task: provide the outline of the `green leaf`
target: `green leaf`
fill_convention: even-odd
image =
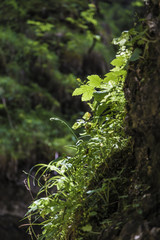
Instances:
[[[72,127],[72,129],[76,130],[81,127],[82,127],[85,122],[84,120],[80,119],[81,120],[77,120],[77,123],[76,121]]]
[[[86,112],[83,116],[82,118],[85,120],[89,120],[91,116],[92,115],[88,112]]]
[[[75,89],[75,90],[72,95],[73,96],[81,95],[82,93],[82,101],[87,101],[91,100],[93,96],[94,88],[93,86],[83,85],[79,88]]]
[[[91,91],[86,91],[82,96],[82,101],[88,101],[92,99],[94,90],[93,91],[89,90]]]
[[[107,95],[108,91],[104,90],[106,91],[98,91],[94,92],[94,96],[95,100],[99,102]]]
[[[92,226],[89,224],[88,224],[84,226],[83,225],[82,230],[85,232],[91,232],[92,230]]]
[[[96,216],[97,214],[97,212],[93,211],[89,213],[89,216]]]
[[[126,58],[123,56],[119,56],[111,62],[112,65],[117,67],[121,67],[125,65],[126,63]]]
[[[83,85],[84,86],[83,84],[80,88],[76,88],[72,94],[72,96],[76,96],[80,95],[84,93]]]
[[[102,114],[108,107],[108,105],[105,101],[104,103],[101,103],[100,106],[99,104],[96,112],[98,116]]]
[[[112,80],[112,81],[116,79],[117,77],[115,72],[108,72],[110,73],[106,74],[106,77],[104,79],[104,83],[106,83],[111,80]]]
[[[126,70],[121,69],[121,70],[113,72],[110,72],[104,76],[106,76],[104,79],[104,83],[108,83],[110,81],[114,81],[115,82],[119,81],[119,78],[123,80],[124,79],[125,79],[127,72]]]
[[[139,59],[140,55],[142,52],[142,50],[138,48],[136,48],[133,52],[132,57],[131,55],[130,61],[135,61]]]
[[[88,82],[89,86],[96,87],[100,87],[100,85],[102,81],[102,79],[97,75],[91,75],[86,78],[90,81]]]

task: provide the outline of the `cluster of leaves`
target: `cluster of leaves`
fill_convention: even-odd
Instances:
[[[100,166],[104,164],[108,168],[109,164],[109,160],[113,153],[125,147],[128,141],[124,135],[123,122],[125,114],[124,106],[125,102],[123,91],[123,84],[127,71],[126,71],[128,62],[133,56],[130,41],[133,30],[130,32],[124,32],[120,38],[114,40],[115,44],[119,45],[119,51],[116,57],[111,63],[113,67],[110,72],[106,74],[104,78],[101,78],[97,75],[90,75],[84,84],[79,78],[80,86],[73,92],[73,96],[82,95],[82,101],[87,101],[92,113],[86,112],[82,118],[78,120],[73,126],[74,130],[82,127],[83,131],[74,146],[76,152],[74,156],[61,158],[54,160],[48,164],[37,164],[38,169],[35,176],[35,179],[40,187],[38,198],[30,206],[26,217],[33,221],[29,228],[38,239],[70,239],[71,235],[73,239],[85,239],[84,234],[88,233],[92,235],[98,234],[90,223],[90,218],[98,215],[98,207],[97,202],[102,201],[101,209],[107,209],[111,203],[110,196],[114,191],[118,195],[114,182],[118,179],[118,175],[111,178],[109,175],[102,184],[98,183],[93,185],[97,177],[95,173]],[[37,237],[32,227],[37,219],[42,219],[42,234]],[[89,204],[86,208],[85,204],[88,199]],[[30,187],[30,178],[28,178],[28,184]],[[101,223],[100,229],[103,229],[103,223]]]

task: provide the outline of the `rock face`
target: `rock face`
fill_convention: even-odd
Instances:
[[[124,88],[125,96],[127,101],[126,110],[127,108],[126,125],[126,131],[132,138],[132,152],[135,169],[133,176],[131,195],[132,207],[134,204],[134,199],[140,206],[140,213],[137,208],[132,208],[131,211],[126,211],[126,213],[122,213],[122,216],[114,220],[114,224],[105,230],[102,236],[97,239],[104,240],[160,240],[160,1],[156,0],[147,1],[148,7],[145,24],[145,28],[148,29],[147,36],[147,41],[142,51],[144,55],[130,65]],[[117,231],[117,226],[122,219],[123,222]]]
[[[125,85],[125,94],[127,102],[127,117],[126,121],[128,133],[133,137],[134,148],[133,150],[137,164],[137,169],[139,172],[139,176],[146,182],[150,183],[155,188],[160,186],[160,116],[160,21],[159,19],[160,15],[159,11],[160,7],[159,1],[151,1],[150,4],[149,11],[146,18],[146,24],[148,29],[148,40],[143,51],[143,57],[131,65]]]
[[[128,219],[121,229],[117,237],[113,238],[114,240],[156,240],[160,239],[160,190],[159,192],[160,186],[160,5],[159,1],[153,0],[148,2],[148,11],[145,23],[145,28],[148,28],[147,42],[143,50],[143,57],[131,64],[128,73],[124,88],[127,103],[126,130],[132,137],[133,145],[132,155],[133,153],[136,168],[134,177],[134,187],[140,187],[145,192],[144,188],[148,186],[147,194],[142,195],[139,199],[141,206],[142,214],[138,214],[136,210],[132,213],[128,213]],[[113,239],[111,238],[104,238],[107,239]]]

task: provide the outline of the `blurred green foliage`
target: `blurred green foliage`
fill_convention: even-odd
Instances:
[[[34,164],[37,161],[52,159],[55,152],[71,154],[71,150],[62,146],[73,142],[72,135],[70,135],[66,127],[56,123],[48,122],[50,117],[58,116],[66,120],[72,124],[76,118],[75,113],[81,111],[85,111],[85,106],[77,100],[73,100],[71,95],[77,84],[75,80],[78,77],[83,77],[89,74],[98,74],[103,75],[108,69],[106,62],[108,62],[114,57],[114,48],[110,46],[111,39],[120,33],[126,26],[132,22],[133,8],[130,3],[123,5],[123,3],[115,1],[111,5],[110,1],[94,1],[68,0],[54,1],[30,0],[26,1],[16,0],[3,0],[0,4],[0,114],[0,150],[1,166],[12,160],[15,162],[18,160],[30,161]]]

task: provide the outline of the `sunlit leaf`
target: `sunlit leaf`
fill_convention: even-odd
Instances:
[[[102,80],[98,75],[91,75],[87,77],[89,81],[88,84],[91,86],[95,88],[96,87],[100,87]]]
[[[91,100],[91,99],[93,96],[94,88],[93,86],[83,85],[79,88],[76,88],[72,95],[75,96],[83,94],[82,95],[82,101],[86,101]]]
[[[91,116],[92,115],[88,112],[86,112],[83,116],[82,118],[85,120],[89,120]]]

